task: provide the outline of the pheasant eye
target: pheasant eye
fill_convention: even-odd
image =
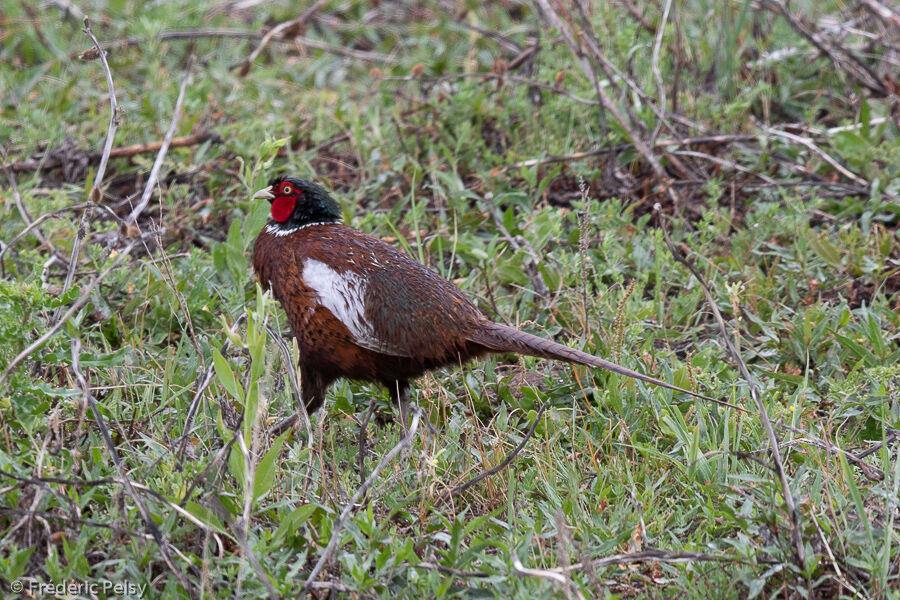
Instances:
[[[284,185],[282,188],[282,193],[288,195],[286,194],[291,194],[292,190],[292,189],[291,185]]]

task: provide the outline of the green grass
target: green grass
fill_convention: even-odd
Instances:
[[[542,44],[529,77],[591,100],[596,95],[567,48],[528,6],[471,4],[459,20],[432,2],[420,6],[350,1],[329,3],[303,34],[311,39],[382,56],[372,61],[272,43],[243,78],[233,70],[257,42],[237,39],[158,40],[156,33],[177,29],[259,29],[297,16],[290,2],[229,11],[224,3],[201,1],[177,10],[165,2],[81,2],[101,42],[138,37],[141,44],[108,53],[122,113],[115,146],[159,141],[166,133],[189,53],[199,58],[175,136],[210,131],[222,140],[169,150],[155,197],[139,223],[145,231],[163,224],[162,243],[141,247],[107,277],[63,328],[12,372],[0,394],[0,577],[5,595],[14,583],[127,582],[149,587],[145,597],[186,597],[124,489],[71,366],[73,339],[81,341],[80,363],[130,479],[153,490],[139,492],[183,573],[206,598],[269,597],[260,570],[280,596],[295,598],[333,533],[338,515],[361,483],[357,465],[359,426],[375,398],[366,473],[402,438],[387,391],[374,385],[340,381],[313,420],[311,441],[303,427],[277,439],[264,429],[295,409],[286,363],[264,325],[289,335],[284,312],[254,284],[249,249],[267,214],[250,194],[279,172],[315,179],[334,191],[349,225],[388,240],[459,285],[491,317],[748,408],[745,414],[606,373],[528,358],[496,357],[422,377],[413,393],[425,416],[411,449],[386,467],[342,532],[335,558],[318,579],[338,586],[337,597],[534,597],[771,598],[897,597],[900,468],[894,431],[900,428],[900,203],[900,136],[888,117],[892,101],[873,96],[815,56],[784,19],[744,3],[682,2],[665,30],[661,66],[666,83],[674,81],[679,26],[685,60],[679,73],[678,112],[706,129],[681,127],[681,136],[761,133],[755,122],[816,128],[855,127],[815,137],[822,150],[872,185],[866,192],[838,193],[822,181],[847,182],[818,154],[769,134],[759,144],[700,147],[704,151],[783,182],[821,180],[815,185],[759,186],[761,179],[684,156],[697,181],[680,186],[689,206],[671,217],[673,239],[690,247],[776,425],[785,467],[799,512],[806,564],[795,565],[790,523],[756,409],[695,279],[670,253],[649,207],[665,200],[637,152],[532,167],[506,168],[516,162],[628,143],[619,125],[601,109],[544,89],[537,104],[527,84],[435,76],[489,71],[511,52],[461,22],[502,33],[524,48],[539,30]],[[66,168],[14,173],[31,218],[85,202],[97,167],[78,160],[102,147],[110,112],[101,63],[70,58],[91,46],[79,23],[50,7],[30,14],[21,3],[3,0],[0,17],[0,136],[10,164],[46,149],[65,148]],[[0,371],[54,322],[123,249],[118,226],[105,209],[91,211],[72,289],[60,295],[66,271],[32,233],[9,247],[0,280]],[[617,3],[595,3],[592,21],[611,60],[654,97],[653,37]],[[572,571],[569,584],[515,573],[514,562],[540,570],[648,549],[716,554],[725,560],[613,565]],[[103,204],[124,218],[155,158],[153,153],[110,161]],[[520,456],[509,468],[444,503],[439,493],[498,463],[519,443],[545,401],[550,403]],[[80,210],[41,223],[40,230],[64,258],[72,251]],[[5,173],[0,194],[0,240],[7,244],[25,227]],[[209,367],[215,372],[193,425],[185,461],[175,457],[189,405]],[[885,444],[863,459],[884,478],[816,445],[801,430],[851,453]],[[790,7],[810,22],[838,11],[838,3],[793,2]],[[658,119],[644,102],[618,94],[652,133]],[[772,63],[764,55],[790,46],[804,52]],[[661,17],[654,3],[638,2],[654,26]],[[576,190],[578,177],[591,186],[585,199]],[[215,458],[236,434],[225,460]],[[550,294],[535,292],[540,277]]]

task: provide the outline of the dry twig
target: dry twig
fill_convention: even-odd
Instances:
[[[12,190],[14,200],[18,211],[22,219],[26,224],[26,231],[35,230],[35,235],[42,244],[47,247],[60,263],[67,264],[65,258],[59,253],[55,247],[37,226],[43,219],[39,217],[37,221],[33,220],[27,210],[21,197],[13,171],[8,165],[3,165]],[[7,159],[6,149],[0,146],[0,152],[3,156],[5,162]],[[7,249],[9,245],[0,246],[0,258]],[[17,240],[19,236],[15,238]]]
[[[567,11],[561,8],[566,17],[565,21],[550,4],[550,0],[537,0],[546,21],[561,33],[582,71],[591,82],[604,108],[621,126],[626,136],[651,167],[652,172],[665,193],[669,196],[678,211],[682,203],[681,196],[673,186],[670,178],[651,148],[643,140],[643,136],[635,130],[635,124],[640,125],[639,120],[626,118],[613,99],[602,86],[594,65],[589,58],[585,47],[603,68],[609,68],[609,63],[603,56],[592,35],[582,32]],[[579,0],[576,3],[581,11],[586,14],[586,9]],[[654,111],[658,113],[658,107],[651,102]],[[657,114],[661,119],[665,119],[665,115]]]
[[[669,236],[665,224],[661,223],[661,229],[666,243],[674,258],[688,269],[698,281],[719,327],[722,340],[732,358],[738,365],[741,372],[749,387],[751,396],[757,407],[761,423],[768,439],[774,465],[780,484],[791,527],[796,562],[801,569],[805,564],[805,550],[800,527],[800,515],[791,492],[789,480],[783,466],[779,448],[779,443],[762,400],[755,380],[751,375],[743,359],[733,343],[724,320],[707,283],[693,264],[673,243]],[[661,206],[657,203],[654,207],[654,212],[661,217]]]
[[[90,200],[98,204],[102,199],[102,193],[100,189],[104,177],[116,130],[119,122],[118,117],[118,109],[113,79],[106,57],[106,53],[91,30],[89,19],[85,17],[83,21],[84,25],[84,33],[90,37],[98,54],[106,76],[111,110],[109,127],[97,171],[95,175],[92,189],[90,193]]]
[[[647,562],[682,563],[700,561],[727,562],[742,562],[739,557],[732,557],[702,553],[658,550],[651,549],[638,552],[618,554],[584,562],[579,562],[566,567],[559,567],[547,570],[547,571],[560,573],[612,565]]]
[[[118,158],[129,157],[145,153],[158,152],[163,145],[163,141],[159,141],[142,144],[135,144],[111,149],[108,158]],[[37,160],[33,159],[14,162],[6,165],[15,172],[24,172],[50,169],[62,166],[63,160],[56,158],[49,158],[45,160]],[[222,143],[222,138],[215,134],[206,132],[181,137],[172,139],[169,148],[178,148],[201,144],[209,141],[213,143]],[[102,153],[97,152],[87,155],[86,159],[88,164],[98,163],[101,159]],[[49,153],[44,152],[45,159]]]
[[[346,505],[333,525],[331,538],[303,585],[304,591],[312,588],[322,569],[331,558],[339,540],[344,525],[351,512],[355,509],[358,502],[372,485],[381,471],[393,458],[410,445],[416,433],[421,415],[421,409],[413,405],[412,409],[413,417],[408,432],[394,448],[386,454],[376,466],[371,474],[357,490]]]
[[[140,512],[147,528],[157,544],[164,561],[169,569],[175,576],[184,590],[193,598],[197,597],[194,588],[182,572],[175,564],[169,552],[169,546],[129,478],[126,470],[120,459],[107,427],[80,367],[79,361],[81,348],[80,338],[76,337],[72,341],[71,349],[72,361],[71,367],[82,390],[85,402],[90,405],[91,411],[104,439],[108,451],[119,474],[119,478]],[[136,242],[129,247],[133,248]]]
[[[664,112],[667,104],[665,88],[659,66],[659,56],[665,29],[672,3],[672,0],[666,0],[660,23],[657,30],[652,53],[651,65],[651,69],[656,80],[657,88],[657,92],[659,99],[659,105]],[[658,132],[658,127],[650,141],[650,145],[652,146]]]
[[[284,419],[270,429],[269,433],[276,436],[282,433],[294,425],[298,418],[302,419],[307,435],[307,445],[312,450],[313,438],[311,423],[302,394],[295,367],[288,346],[280,334],[268,325],[265,325],[269,336],[278,344],[282,354],[282,360],[288,372],[288,376],[294,401],[297,407],[292,415]]]
[[[574,591],[579,600],[585,600],[584,595],[578,590],[567,576],[567,572],[562,572],[546,569],[542,569],[526,568],[521,562],[517,555],[513,552],[513,558],[512,565],[515,572],[521,576],[527,576],[554,581],[562,585],[568,594],[570,590]]]
[[[254,61],[274,37],[279,36],[284,32],[289,32],[292,30],[298,32],[305,24],[307,20],[331,0],[318,0],[312,6],[307,9],[296,18],[279,24],[268,31],[262,38],[260,42],[245,60],[231,68],[238,71],[238,75],[242,77],[248,74]]]
[[[762,5],[774,10],[781,14],[791,26],[795,30],[808,41],[823,55],[830,60],[838,72],[848,74],[860,84],[880,96],[886,95],[887,91],[879,76],[864,62],[851,52],[836,43],[834,48],[829,47],[824,36],[814,33],[795,15],[790,11],[786,3],[782,0],[762,0]]]
[[[467,481],[439,494],[435,499],[435,505],[439,501],[447,500],[456,496],[477,483],[505,469],[521,452],[532,436],[543,414],[549,406],[550,401],[546,400],[539,409],[531,425],[517,447],[506,456],[503,461],[497,465],[480,473]]]
[[[131,225],[135,223],[138,217],[148,204],[157,180],[159,172],[172,140],[181,114],[182,105],[187,87],[191,81],[193,65],[196,57],[192,54],[189,58],[185,69],[186,73],[181,85],[174,109],[171,123],[160,148],[144,188],[141,199],[126,219],[126,224]]]
[[[900,14],[895,9],[885,5],[875,0],[859,0],[860,3],[868,10],[886,22],[892,24],[893,26],[900,27]]]
[[[180,445],[176,455],[179,464],[178,467],[180,470],[184,455],[189,438],[190,431],[200,403],[202,395],[211,382],[214,374],[214,363],[211,361],[208,366],[199,386],[192,399],[186,418]],[[240,325],[247,317],[247,313],[243,312],[238,318],[231,327],[231,331],[234,335]],[[224,355],[231,343],[230,336],[226,336],[226,340],[220,351]]]
[[[36,350],[41,347],[58,332],[67,321],[90,300],[91,295],[96,287],[113,271],[119,266],[139,242],[151,235],[156,235],[156,232],[151,232],[133,240],[126,248],[119,253],[112,265],[91,280],[79,297],[61,317],[38,338],[16,356],[10,363],[0,376],[0,389],[2,389],[9,377],[13,373],[20,363],[26,359]]]

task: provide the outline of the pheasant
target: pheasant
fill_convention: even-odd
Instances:
[[[322,406],[327,388],[339,378],[377,382],[387,387],[398,401],[402,423],[408,423],[410,381],[433,369],[460,364],[490,353],[516,353],[596,367],[700,398],[718,401],[547,339],[489,320],[456,286],[386,242],[342,224],[339,206],[322,186],[297,177],[278,177],[252,197],[271,201],[271,218],[254,242],[253,267],[263,288],[270,289],[283,306],[300,348],[301,395],[309,413]]]

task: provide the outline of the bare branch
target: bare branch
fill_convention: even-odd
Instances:
[[[94,182],[90,195],[90,200],[98,204],[102,199],[102,193],[100,189],[107,165],[118,123],[118,110],[114,85],[112,75],[106,57],[106,53],[91,30],[89,19],[84,16],[84,33],[90,37],[99,56],[106,76],[111,111],[109,126],[98,169],[95,175]]]
[[[876,0],[859,0],[860,3],[868,10],[883,20],[895,26],[900,27],[900,14],[892,8],[881,3]]]
[[[18,211],[22,219],[26,224],[26,230],[35,229],[35,235],[42,245],[46,246],[57,259],[63,264],[67,264],[64,258],[59,253],[54,246],[37,226],[44,219],[40,218],[36,221],[33,221],[21,197],[13,171],[8,165],[3,165],[13,193],[13,197]],[[7,157],[6,148],[0,147],[0,152],[6,161]],[[0,258],[5,251],[6,246],[0,249]]]
[[[80,296],[60,318],[38,338],[16,356],[0,376],[0,390],[4,386],[12,372],[16,369],[18,365],[55,335],[69,319],[89,301],[91,294],[98,285],[102,281],[124,261],[137,244],[143,241],[146,236],[155,235],[155,231],[133,240],[117,257],[113,264],[91,280]]]
[[[135,144],[112,149],[108,158],[119,158],[132,156],[145,153],[158,152],[163,144],[162,140],[143,144]],[[28,160],[11,163],[7,165],[15,172],[22,172],[56,168],[62,165],[63,161],[57,158],[50,158],[46,160]],[[222,139],[218,135],[207,132],[200,133],[172,139],[170,145],[170,149],[196,145],[210,141],[214,143],[221,143]],[[102,152],[90,153],[86,158],[89,164],[98,163],[102,156]],[[43,156],[47,159],[48,153],[45,152]],[[42,156],[38,154],[31,157]]]
[[[819,156],[834,169],[852,181],[867,188],[869,187],[869,182],[853,173],[847,169],[827,153],[816,145],[813,141],[808,138],[770,127],[763,126],[764,131],[772,135],[777,136],[803,146],[807,148]]]
[[[581,69],[591,82],[604,108],[618,121],[629,140],[649,164],[656,178],[677,207],[681,206],[681,196],[671,184],[671,180],[650,147],[643,141],[642,136],[635,131],[632,122],[624,116],[616,104],[602,86],[590,61],[575,38],[575,34],[554,9],[550,5],[549,0],[537,0],[545,17],[551,25],[561,33]],[[578,40],[585,40],[590,49],[591,36],[580,36]]]
[[[657,92],[659,99],[659,105],[664,112],[666,109],[666,92],[659,66],[659,56],[665,29],[672,3],[672,0],[666,0],[660,23],[658,27],[653,48],[651,62],[651,68],[657,83]],[[655,141],[656,133],[655,131],[651,141],[651,145]]]
[[[505,469],[521,452],[532,436],[543,414],[549,406],[550,401],[546,400],[539,409],[531,425],[517,447],[506,456],[502,462],[495,466],[480,473],[462,484],[456,486],[445,492],[442,492],[435,500],[435,505],[439,501],[446,500],[456,496],[477,483]]]
[[[381,471],[393,458],[410,445],[416,433],[421,415],[421,409],[413,406],[413,417],[408,431],[398,444],[382,458],[369,476],[357,490],[344,508],[333,526],[332,534],[328,544],[304,583],[303,588],[306,590],[311,589],[325,564],[330,560],[340,538],[340,534],[349,515],[356,507],[357,503],[371,486]]]
[[[75,271],[77,267],[81,244],[86,234],[87,220],[92,210],[90,205],[86,210],[82,213],[78,228],[76,229],[74,238],[66,276],[61,294],[65,294],[70,288],[73,282]],[[56,308],[50,323],[54,323],[59,318],[62,308],[61,306]]]
[[[238,70],[239,76],[246,76],[249,72],[253,63],[262,51],[274,37],[279,36],[284,32],[291,30],[297,31],[304,26],[308,19],[331,0],[316,0],[318,1],[296,18],[279,24],[268,31],[254,50],[249,54],[245,60],[231,68]]]
[[[184,574],[175,564],[169,552],[169,546],[130,480],[126,470],[120,459],[107,427],[80,367],[80,360],[81,345],[80,338],[76,337],[72,340],[71,350],[72,360],[72,369],[81,388],[85,402],[89,404],[115,466],[121,481],[140,512],[147,528],[157,544],[167,566],[191,598],[197,598],[195,590]],[[129,248],[133,248],[138,241],[134,241]]]
[[[757,407],[762,425],[768,440],[777,476],[780,482],[783,497],[790,521],[796,562],[802,568],[805,563],[805,550],[800,527],[800,515],[791,492],[789,480],[783,466],[779,448],[779,443],[760,395],[759,388],[728,333],[728,329],[707,283],[693,264],[673,243],[668,234],[667,226],[661,222],[660,227],[667,245],[674,258],[687,267],[697,280],[706,297],[707,303],[715,318],[721,333],[721,338],[733,360],[737,363],[742,374],[749,387],[751,396]],[[659,203],[654,206],[654,212],[661,217],[662,213]]]
[[[639,552],[618,554],[584,562],[579,562],[566,567],[551,568],[546,571],[560,573],[612,565],[647,562],[682,563],[701,561],[726,562],[745,562],[739,557],[732,557],[702,553],[659,550],[646,550]]]
[[[182,106],[186,90],[192,78],[192,68],[195,61],[195,56],[191,55],[188,60],[186,68],[186,73],[181,85],[174,109],[171,123],[160,148],[144,188],[141,199],[126,219],[126,224],[134,224],[141,213],[146,207],[151,197],[163,162],[175,132],[181,114]]]
[[[176,455],[180,467],[188,441],[191,428],[201,401],[202,394],[211,383],[214,373],[214,363],[210,362],[198,388],[194,395],[190,404],[186,418],[180,445]],[[236,332],[243,320],[247,318],[247,313],[243,312],[234,323],[231,328],[232,333]],[[221,349],[222,354],[226,352],[231,343],[230,337],[226,337],[226,340]]]

